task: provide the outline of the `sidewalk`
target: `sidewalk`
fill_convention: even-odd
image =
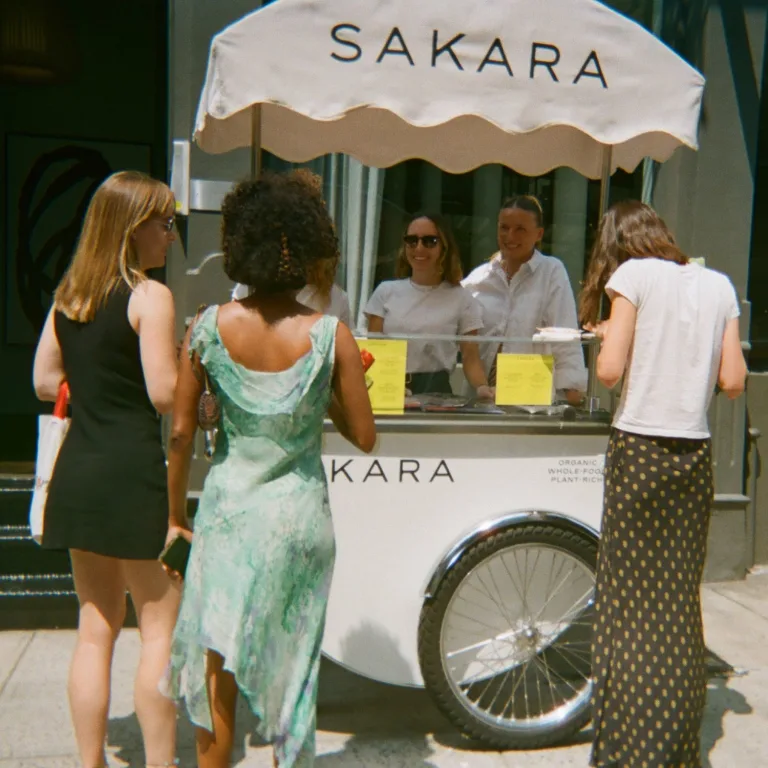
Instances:
[[[389,687],[356,677],[331,663],[324,664],[321,680],[316,768],[529,768],[587,766],[590,734],[584,733],[578,745],[537,752],[472,752],[434,707],[424,691]],[[757,768],[768,765],[768,574],[750,577],[747,581],[705,586],[703,596],[708,648],[737,670],[733,676],[712,679],[703,730],[704,768]],[[0,768],[79,768],[67,707],[66,678],[75,635],[71,631],[0,632]],[[110,764],[143,768],[140,735],[132,704],[132,676],[139,648],[136,631],[124,631],[117,645],[109,737]],[[241,707],[235,764],[244,768],[271,768],[271,751],[254,743],[252,717]],[[181,766],[194,767],[193,731],[182,717],[179,732]]]

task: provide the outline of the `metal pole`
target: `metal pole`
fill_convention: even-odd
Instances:
[[[601,218],[608,209],[610,200],[610,189],[612,170],[613,147],[610,145],[603,146],[603,164],[601,178],[599,217]]]
[[[261,104],[251,106],[251,117],[250,174],[252,179],[257,178],[261,171],[261,140],[262,136],[261,115]]]
[[[646,157],[643,162],[643,172],[641,202],[652,206],[657,172],[657,164],[652,158]],[[661,38],[663,29],[664,0],[653,0],[652,20],[651,29],[652,33],[657,37]]]
[[[600,407],[600,400],[597,394],[598,390],[597,367],[597,359],[600,347],[598,342],[594,341],[588,342],[586,351],[587,355],[588,376],[587,407],[590,413],[597,411]]]
[[[598,387],[598,381],[596,372],[599,349],[599,343],[593,341],[588,344],[587,349],[588,382],[587,401],[589,411],[593,412],[599,408],[599,399],[597,395]],[[608,209],[610,201],[610,188],[612,168],[613,150],[612,145],[604,145],[603,150],[603,164],[602,168],[599,209],[599,219],[601,219]],[[598,320],[602,319],[604,295],[600,299]]]

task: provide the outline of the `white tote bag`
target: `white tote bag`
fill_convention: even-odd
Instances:
[[[66,381],[60,387],[58,396],[52,416],[40,415],[38,421],[38,439],[34,488],[29,515],[30,537],[38,544],[42,542],[45,509],[49,486],[58,454],[67,432],[70,421],[66,416],[69,393]]]

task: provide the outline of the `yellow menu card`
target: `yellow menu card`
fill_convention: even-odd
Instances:
[[[502,353],[497,356],[496,405],[552,405],[554,359],[552,355],[524,354],[512,354]]]
[[[375,360],[366,373],[366,380],[374,414],[404,414],[407,344],[406,340],[357,339],[358,348],[367,350]]]

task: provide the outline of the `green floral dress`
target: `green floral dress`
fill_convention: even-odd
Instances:
[[[311,766],[314,760],[316,698],[322,637],[335,553],[335,542],[321,453],[322,428],[330,401],[337,319],[324,315],[310,330],[312,349],[286,371],[274,373],[254,372],[232,361],[217,331],[218,307],[212,306],[202,314],[190,338],[190,352],[197,351],[207,371],[223,411],[213,464],[206,479],[195,521],[193,542],[173,644],[166,690],[171,697],[184,700],[193,723],[212,731],[212,722],[205,681],[206,650],[219,652],[260,723],[260,735],[274,745],[280,767]]]

